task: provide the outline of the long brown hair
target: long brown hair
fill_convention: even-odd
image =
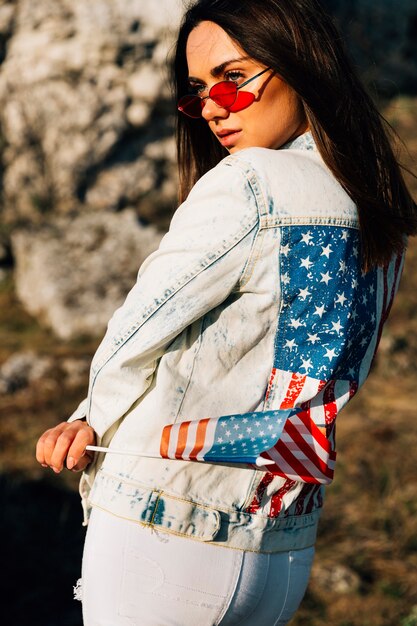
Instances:
[[[173,75],[177,99],[188,92],[188,71],[186,55],[186,45],[189,34],[201,21],[214,21],[252,58],[263,65],[273,68],[300,97],[311,131],[323,160],[358,207],[362,242],[362,260],[364,268],[386,263],[394,252],[402,251],[404,244],[404,235],[412,235],[417,233],[417,207],[406,187],[402,174],[389,141],[385,122],[355,73],[341,42],[341,38],[330,16],[325,13],[318,0],[204,0],[196,0],[186,12],[178,35],[173,70]],[[228,153],[219,143],[203,119],[194,120],[178,113],[177,122],[177,146],[180,177],[180,201],[184,200],[191,188],[200,177],[219,162]]]

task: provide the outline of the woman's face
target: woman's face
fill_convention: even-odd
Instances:
[[[250,106],[236,112],[232,112],[218,105],[209,98],[205,99],[202,115],[221,144],[231,153],[250,147],[262,147],[276,149],[307,130],[308,125],[299,99],[290,87],[272,71],[267,71],[244,87],[241,91],[249,91],[255,94],[255,100]],[[203,21],[191,31],[187,43],[186,52],[189,74],[190,91],[206,96],[213,85],[219,81],[231,80],[239,84],[261,72],[265,67],[247,56],[243,50],[232,40],[222,28],[213,22]]]

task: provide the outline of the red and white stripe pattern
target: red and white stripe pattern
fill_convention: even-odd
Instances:
[[[330,483],[333,478],[336,454],[332,447],[331,442],[322,431],[310,418],[308,411],[303,411],[289,418],[288,418],[283,430],[281,437],[272,449],[261,455],[265,458],[274,461],[274,465],[268,465],[268,471],[297,481],[326,484]]]
[[[293,480],[311,483],[329,484],[333,478],[336,455],[332,438],[328,437],[331,425],[340,409],[352,396],[358,386],[345,381],[331,381],[327,384],[323,381],[317,380],[304,375],[294,374],[288,372],[273,370],[271,378],[277,383],[281,382],[280,408],[291,408],[299,405],[303,411],[289,417],[285,423],[281,437],[273,448],[262,454],[263,457],[273,461],[275,465],[268,465],[268,471]],[[278,393],[274,398],[278,399]]]
[[[212,419],[206,418],[200,420],[190,421],[169,425],[164,428],[161,440],[160,451],[162,458],[166,458],[188,460],[200,461],[204,460],[204,456],[213,445],[218,419]]]

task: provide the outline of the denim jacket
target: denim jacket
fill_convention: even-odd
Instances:
[[[395,255],[389,265],[362,273],[358,215],[356,206],[325,165],[309,132],[278,149],[250,148],[228,156],[198,181],[184,203],[178,208],[158,250],[151,254],[140,267],[137,281],[121,307],[115,312],[92,362],[88,396],[69,420],[86,416],[103,446],[133,454],[99,453],[80,481],[84,501],[123,517],[166,531],[238,549],[271,552],[308,547],[314,543],[326,484],[332,480],[335,455],[335,417],[366,379],[399,281],[404,258]],[[232,414],[259,412],[258,429],[261,436],[275,427],[268,420],[268,410],[299,408],[288,418],[275,446],[266,455],[273,464],[260,468],[252,465],[201,463],[185,460],[140,457],[134,451],[159,456],[162,429],[168,424]],[[226,438],[229,445],[239,445],[239,430],[245,427],[244,416]]]

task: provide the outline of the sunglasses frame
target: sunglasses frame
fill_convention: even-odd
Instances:
[[[259,77],[266,72],[272,68],[268,67],[263,70],[252,77],[243,82],[242,84],[238,85],[232,81],[228,81],[226,80],[217,82],[211,87],[208,95],[203,97],[196,94],[187,94],[184,96],[182,96],[178,102],[177,108],[180,112],[189,117],[193,119],[198,119],[202,117],[203,104],[204,100],[211,99],[214,101],[217,106],[228,109],[234,105],[236,101],[238,95],[238,91],[252,81]],[[234,99],[232,103],[226,106],[221,104],[218,104],[215,99],[211,96],[212,90],[223,83],[235,85],[236,91]],[[200,101],[201,107],[201,111],[199,115],[192,115],[184,110],[181,106],[181,102],[186,98],[194,99],[195,102]],[[188,100],[188,104],[189,102],[192,100]]]

